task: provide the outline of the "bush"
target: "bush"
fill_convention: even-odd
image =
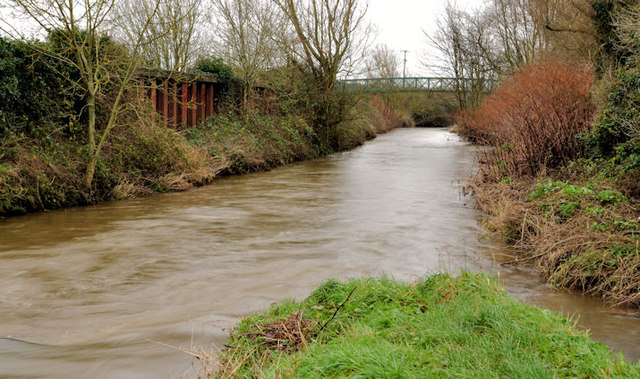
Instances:
[[[239,96],[242,87],[240,79],[234,76],[232,67],[224,63],[223,58],[209,57],[202,57],[195,63],[194,70],[197,73],[203,73],[215,75],[218,82],[216,88],[218,98],[226,103],[231,103],[235,101],[237,96]]]
[[[78,114],[81,106],[81,97],[73,87],[69,85],[63,76],[74,77],[78,74],[69,66],[39,52],[35,42],[18,41],[0,38],[0,136],[17,135],[24,134],[38,138],[49,136],[52,130],[74,133],[77,124],[74,119],[74,115]]]
[[[461,114],[461,121],[474,138],[494,148],[486,151],[486,159],[500,176],[513,175],[534,175],[543,169],[560,167],[583,154],[584,144],[576,138],[576,134],[588,131],[594,115],[594,106],[590,97],[590,89],[594,81],[592,70],[588,65],[549,58],[526,66],[518,73],[503,81],[500,87],[487,97],[479,109]]]
[[[586,137],[589,155],[593,157],[609,158],[619,155],[621,162],[629,159],[633,161],[640,161],[640,70],[619,70],[610,86],[605,106],[599,113],[595,122],[593,132]]]

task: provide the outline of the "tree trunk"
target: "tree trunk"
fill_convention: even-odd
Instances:
[[[88,123],[88,160],[84,180],[84,188],[86,192],[87,201],[91,192],[91,186],[92,184],[98,157],[96,146],[96,102],[95,93],[89,91],[87,99]]]

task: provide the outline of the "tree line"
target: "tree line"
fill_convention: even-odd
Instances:
[[[545,56],[563,57],[568,59],[590,61],[599,75],[613,72],[619,68],[636,65],[640,48],[639,31],[640,7],[636,0],[492,0],[477,8],[465,11],[454,2],[449,2],[439,19],[436,32],[425,36],[429,43],[441,52],[438,59],[425,60],[425,65],[438,69],[447,75],[458,78],[457,98],[460,109],[477,108],[488,86],[495,80],[508,77],[529,64]],[[467,87],[463,83],[463,78],[470,79],[473,85]]]

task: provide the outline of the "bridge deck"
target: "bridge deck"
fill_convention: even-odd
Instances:
[[[483,85],[488,88],[492,88],[495,82],[485,80],[481,82],[468,79],[460,79],[444,77],[394,77],[390,78],[343,79],[338,81],[336,89],[342,92],[365,93],[398,92],[455,92],[460,88],[470,88],[474,85]]]

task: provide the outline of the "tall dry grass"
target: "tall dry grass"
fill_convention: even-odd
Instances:
[[[583,143],[576,138],[577,134],[588,131],[594,118],[595,108],[590,95],[590,90],[595,80],[592,69],[588,64],[572,62],[549,57],[543,60],[526,66],[518,73],[502,81],[501,86],[485,98],[480,108],[460,114],[460,121],[468,131],[472,138],[491,147],[483,151],[480,159],[489,165],[490,171],[486,173],[500,177],[509,176],[534,175],[547,168],[559,167],[581,155],[584,149]]]

